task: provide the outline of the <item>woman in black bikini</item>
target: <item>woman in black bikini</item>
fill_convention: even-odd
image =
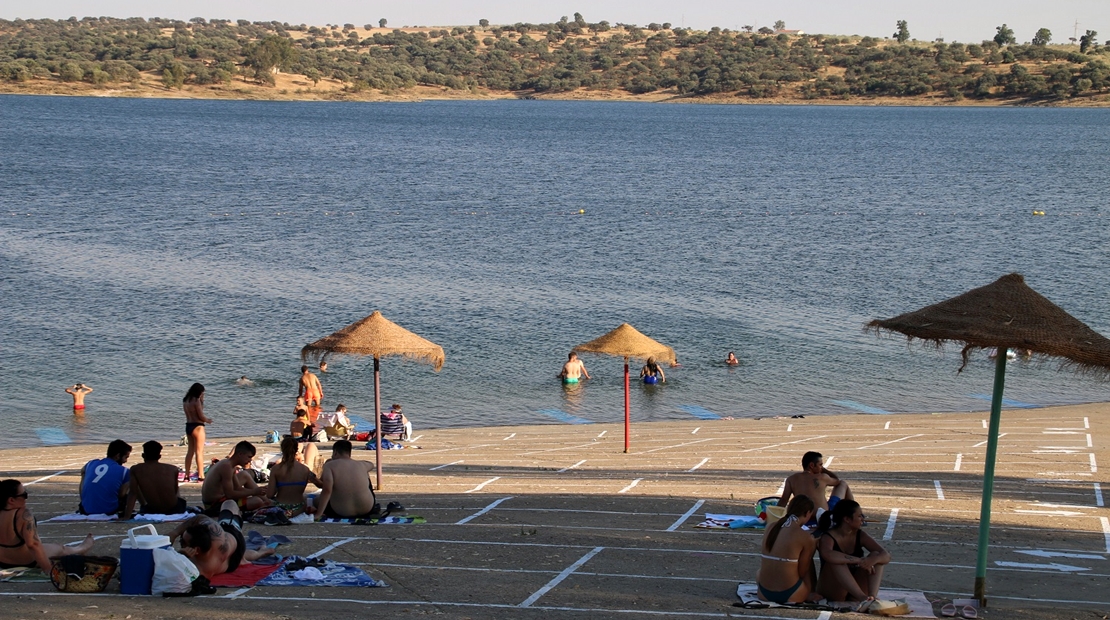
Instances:
[[[37,566],[48,574],[51,569],[51,559],[66,555],[85,555],[95,543],[90,533],[81,544],[70,546],[64,546],[52,543],[43,543],[37,534],[35,518],[27,506],[28,493],[23,485],[16,479],[0,480],[0,552],[0,569]]]
[[[891,555],[868,534],[862,530],[866,518],[857,502],[841,499],[831,511],[822,514],[818,526],[819,539],[818,546],[821,559],[821,570],[816,590],[830,601],[853,600],[863,602],[869,602],[877,597],[885,565],[891,561]]]
[[[282,458],[280,462],[270,468],[270,477],[266,495],[272,498],[277,506],[283,509],[287,518],[291,518],[304,512],[313,513],[313,509],[306,509],[304,493],[309,482],[320,488],[321,484],[314,472],[297,460],[299,442],[291,436],[286,436],[281,443]]]
[[[815,509],[812,499],[803,495],[797,495],[789,503],[786,516],[767,528],[761,548],[761,565],[756,577],[759,599],[782,604],[787,603],[814,602],[820,599],[819,595],[813,594],[815,583],[815,569],[813,559],[816,548],[816,542],[811,534],[802,528],[814,514]]]
[[[198,482],[204,480],[204,456],[203,451],[206,438],[205,424],[212,423],[212,420],[204,415],[203,406],[205,387],[199,383],[194,383],[189,389],[183,399],[183,407],[186,417],[186,437],[188,446],[185,459],[184,474],[184,482],[190,482],[190,470],[194,457],[197,467],[197,476]]]

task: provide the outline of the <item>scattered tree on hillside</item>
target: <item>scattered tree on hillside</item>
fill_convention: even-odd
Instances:
[[[773,26],[774,31],[780,31],[785,29],[786,25],[785,21],[781,20],[777,20]]]
[[[897,20],[897,30],[893,36],[899,43],[906,43],[910,38],[910,34],[908,28],[908,22],[905,20]]]
[[[1097,32],[1093,30],[1087,30],[1085,34],[1080,39],[1080,53],[1086,54],[1091,48],[1097,45],[1096,36],[1097,38]]]
[[[1032,41],[1032,45],[1039,46],[1046,46],[1051,41],[1052,35],[1051,31],[1047,28],[1040,28],[1033,37]]]
[[[386,18],[380,18],[378,24],[379,22],[379,28],[385,28],[388,22]]]
[[[480,19],[478,23],[480,27],[484,28],[488,27],[490,23],[488,19]]]
[[[1013,30],[1009,28],[1006,24],[1004,24],[996,28],[996,34],[992,40],[1000,46],[1016,43],[1016,39]]]
[[[765,27],[760,27],[757,32],[760,34],[768,35],[773,34],[776,32],[771,28],[764,26]]]

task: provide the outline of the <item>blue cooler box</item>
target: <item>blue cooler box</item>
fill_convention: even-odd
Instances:
[[[171,542],[168,536],[158,535],[154,526],[150,524],[130,529],[127,536],[121,544],[119,571],[121,585],[120,590],[122,594],[139,595],[151,595],[154,571],[153,548],[171,548]],[[144,531],[148,534],[135,534]]]

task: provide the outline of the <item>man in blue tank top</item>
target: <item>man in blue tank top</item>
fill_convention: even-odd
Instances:
[[[126,442],[116,439],[109,444],[106,458],[90,461],[81,469],[80,497],[79,512],[83,514],[118,514],[122,508],[129,490],[130,472],[123,465],[128,459],[132,449]]]

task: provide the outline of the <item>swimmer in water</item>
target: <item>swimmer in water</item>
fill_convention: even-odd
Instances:
[[[328,363],[325,361],[321,361],[319,365],[319,369],[321,373],[327,373]]]
[[[84,398],[86,394],[91,393],[93,389],[81,383],[77,383],[70,387],[66,388],[65,392],[69,394],[73,397],[73,408],[75,412],[81,412],[85,409]]]
[[[734,352],[730,351],[727,356],[725,363],[730,366],[738,365],[740,360],[735,356]]]
[[[578,358],[575,352],[568,353],[568,360],[564,365],[561,371],[557,376],[565,384],[574,384],[579,382],[580,378],[591,379],[584,365]]]
[[[237,385],[242,386],[246,386],[250,387],[256,384],[245,375],[239,378],[236,382]]]

